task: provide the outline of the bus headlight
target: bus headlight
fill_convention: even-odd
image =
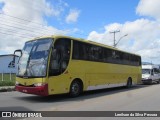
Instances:
[[[15,85],[19,85],[19,82],[16,81]]]
[[[144,79],[146,79],[147,80],[151,78],[149,77],[148,77]]]
[[[42,86],[45,84],[43,83],[35,83],[34,85],[35,87]]]

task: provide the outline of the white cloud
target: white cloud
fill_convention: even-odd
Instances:
[[[144,15],[154,17],[155,19],[156,20],[144,19],[145,18],[138,19],[134,21],[128,21],[123,24],[117,23],[112,23],[108,25],[104,26],[104,32],[100,33],[99,33],[95,31],[90,32],[88,39],[96,41],[102,43],[112,46],[113,44],[113,34],[110,34],[110,31],[116,30],[120,30],[120,32],[116,34],[116,40],[118,41],[123,35],[127,34],[129,35],[123,38],[122,38],[117,47],[123,50],[130,51],[130,52],[139,54],[142,56],[142,60],[145,61],[151,61],[154,63],[158,63],[160,64],[160,39],[160,20],[159,22],[160,14],[157,13],[160,11],[160,1],[158,0],[152,0],[154,1],[148,0],[141,0],[139,3],[138,7],[137,5],[137,13],[141,14],[139,15]]]
[[[69,13],[66,17],[66,22],[69,23],[77,22],[78,16],[79,18],[80,11],[75,9],[71,9]]]
[[[31,38],[33,38],[39,36],[43,36],[57,34],[66,34],[68,30],[60,30],[54,27],[47,25],[47,23],[44,18],[44,16],[49,16],[58,17],[61,13],[63,10],[63,5],[67,6],[63,2],[62,4],[62,0],[56,1],[59,2],[59,5],[55,6],[56,5],[52,5],[46,0],[0,0],[0,3],[4,4],[1,9],[0,12],[1,12],[0,17],[0,37],[1,35],[0,44],[0,54],[5,53],[12,53],[16,49],[22,48],[25,41]],[[63,4],[62,6],[60,5]]]
[[[160,19],[160,13],[159,15],[160,7],[160,0],[141,0],[138,5],[136,11],[139,15],[141,15],[153,17],[157,19]]]

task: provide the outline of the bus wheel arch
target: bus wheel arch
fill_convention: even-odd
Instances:
[[[80,78],[76,78],[71,82],[70,87],[69,95],[72,97],[76,97],[80,95],[83,91],[83,87],[84,87],[82,80]]]
[[[131,88],[132,86],[132,78],[130,76],[127,80],[126,88],[127,86],[127,88]]]

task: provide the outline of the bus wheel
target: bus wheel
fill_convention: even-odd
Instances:
[[[127,88],[131,88],[132,86],[132,79],[130,77],[127,81],[127,85],[126,86]]]
[[[69,93],[71,97],[76,97],[80,95],[82,88],[81,84],[78,80],[74,80],[71,84],[70,88],[70,92]]]

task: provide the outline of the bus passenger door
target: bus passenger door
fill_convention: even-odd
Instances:
[[[71,46],[71,41],[70,39],[62,38],[57,40],[56,40],[53,48],[52,49],[50,60],[49,73],[49,94],[53,94],[66,93],[69,89],[69,82],[70,84],[69,77],[69,73],[65,71],[69,71],[67,69],[69,62],[70,58]]]

